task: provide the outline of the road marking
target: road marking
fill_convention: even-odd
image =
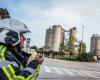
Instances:
[[[68,74],[70,76],[80,76],[85,77],[98,78],[100,73],[100,72],[91,71],[85,70],[79,70],[71,69],[61,68],[50,66],[44,66],[44,68],[45,72],[50,73],[55,73],[64,75]]]
[[[60,68],[68,74],[68,75],[75,76],[74,72],[73,74],[72,71],[69,70],[64,68]]]
[[[94,74],[100,78],[100,72],[96,71],[93,71]]]
[[[87,75],[87,77],[99,78],[97,76],[93,75],[91,71],[83,70],[78,70],[81,72]]]
[[[56,71],[56,73],[60,74],[64,74],[60,69],[56,67],[52,67],[52,69]]]
[[[51,73],[51,71],[49,67],[50,66],[44,66],[45,72]]]
[[[95,71],[93,72],[100,76],[100,72]]]
[[[85,77],[86,75],[78,70],[71,69],[71,71],[72,71],[78,76],[80,76]]]

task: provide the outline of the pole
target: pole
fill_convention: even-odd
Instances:
[[[84,24],[82,27],[82,35],[81,46],[81,54],[83,51],[83,40],[84,28]]]
[[[82,40],[83,42],[83,38],[84,30],[84,26],[83,24],[82,31]]]

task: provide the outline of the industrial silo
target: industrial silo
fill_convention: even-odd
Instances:
[[[61,40],[63,39],[61,39],[63,35],[62,34],[62,29],[61,25],[55,25],[53,26],[52,27],[52,38],[51,49],[54,51],[59,51],[60,45],[62,41]]]
[[[92,38],[91,36],[91,41],[90,52],[95,54],[99,59],[100,57],[100,35],[96,34],[93,34]]]
[[[59,51],[60,45],[64,40],[64,29],[62,29],[61,25],[56,25],[52,26],[52,30],[51,28],[47,29],[46,30],[45,43],[45,45],[44,50],[50,50],[55,51]]]
[[[93,34],[91,38],[90,49],[90,50],[91,53],[95,53],[95,44],[96,40],[95,42],[96,38],[95,40],[95,34]]]
[[[49,26],[49,29],[46,29],[46,33],[45,40],[45,50],[50,50],[51,46],[51,34],[52,30]]]
[[[76,38],[76,36],[77,32],[76,27],[74,27],[70,29],[70,35],[68,36]]]

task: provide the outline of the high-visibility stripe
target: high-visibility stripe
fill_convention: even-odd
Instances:
[[[8,65],[9,69],[10,69],[14,76],[14,78],[18,78],[19,79],[24,80],[26,79],[22,76],[18,75],[16,75],[14,70],[12,66],[10,65]]]
[[[37,72],[40,68],[40,65],[38,65],[38,68],[37,66],[36,70]]]
[[[34,78],[33,74],[31,74],[25,79],[28,80],[35,80],[35,76]]]
[[[15,75],[15,72],[12,66],[10,65],[8,65],[9,69],[10,69],[14,76],[14,78],[18,78],[24,80],[25,78],[24,77],[19,75]],[[34,74],[29,75],[26,79],[27,80],[34,80],[36,78],[32,75]]]
[[[2,45],[0,47],[0,55],[2,60],[4,61],[5,60],[4,53],[6,49],[6,47]]]
[[[3,48],[5,49],[3,49],[1,54],[3,62],[5,60],[4,51],[5,53],[6,47]]]
[[[21,64],[20,68],[22,69],[23,67]]]
[[[13,75],[15,74],[15,72],[12,66],[9,64],[8,66]]]
[[[14,78],[19,78],[17,79],[25,80],[25,77],[18,75],[14,75]]]
[[[0,57],[2,53],[3,48],[2,50],[3,46],[2,44],[0,47]]]
[[[12,78],[13,76],[13,74],[9,68],[10,67],[5,67],[7,71],[10,75]]]
[[[2,44],[0,47],[1,50],[2,46]]]
[[[12,79],[10,75],[6,69],[7,68],[3,67],[2,68],[5,74],[9,80],[13,80]]]
[[[40,65],[37,65],[39,66],[35,69],[37,74],[41,73],[40,72]]]

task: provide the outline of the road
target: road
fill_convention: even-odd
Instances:
[[[85,62],[80,62],[68,61],[53,59],[45,58],[44,62],[41,66],[41,71],[39,76],[37,80],[100,80],[100,63],[95,63],[91,62],[93,63]]]

